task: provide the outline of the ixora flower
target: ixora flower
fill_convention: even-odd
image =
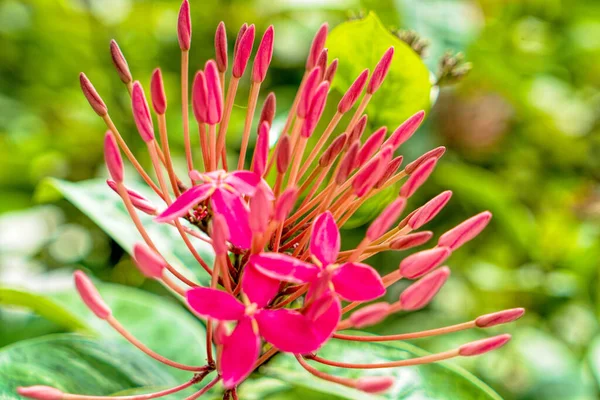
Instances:
[[[158,398],[188,389],[212,375],[212,380],[186,399],[197,399],[221,381],[224,388],[223,399],[238,399],[237,386],[279,352],[291,353],[304,370],[319,378],[368,393],[385,392],[395,384],[390,376],[339,377],[319,370],[319,364],[350,369],[383,369],[409,366],[486,353],[505,344],[511,336],[504,334],[473,342],[438,354],[374,364],[348,363],[319,357],[319,349],[331,340],[366,342],[399,341],[445,334],[473,328],[486,328],[514,321],[525,313],[521,308],[499,311],[459,324],[425,331],[383,336],[362,336],[344,330],[364,327],[380,322],[392,313],[418,310],[428,304],[448,279],[451,270],[442,264],[457,249],[484,229],[492,215],[483,211],[440,236],[436,245],[404,258],[397,269],[384,276],[362,262],[383,251],[400,251],[426,244],[432,237],[432,232],[418,230],[436,216],[450,200],[451,192],[444,192],[402,218],[408,200],[428,178],[446,149],[435,148],[402,167],[403,158],[393,153],[414,134],[424,118],[424,112],[418,112],[388,135],[384,126],[360,142],[368,122],[364,110],[387,76],[395,49],[386,50],[377,64],[361,72],[339,101],[334,114],[311,151],[305,152],[309,138],[317,131],[339,60],[329,61],[325,41],[328,31],[326,23],[318,30],[310,48],[302,81],[272,154],[267,146],[277,103],[273,92],[267,95],[259,118],[255,150],[250,160],[246,156],[261,87],[271,61],[275,31],[271,25],[263,35],[253,61],[246,118],[243,127],[240,151],[235,170],[228,167],[225,139],[239,83],[251,60],[256,32],[254,25],[242,25],[234,45],[230,76],[225,25],[221,22],[215,34],[215,60],[210,60],[194,76],[191,93],[191,105],[199,137],[199,149],[192,148],[190,130],[189,52],[193,45],[189,2],[184,0],[176,23],[182,62],[181,89],[182,130],[188,176],[180,178],[175,173],[170,152],[166,118],[168,103],[159,68],[152,74],[150,88],[151,108],[141,84],[135,80],[116,41],[110,43],[110,53],[118,74],[130,94],[133,119],[150,156],[153,171],[146,171],[130,150],[110,116],[107,106],[84,73],[79,76],[83,92],[93,109],[107,124],[104,145],[109,187],[120,196],[142,240],[134,246],[133,257],[143,275],[160,281],[183,299],[190,310],[206,323],[207,359],[190,366],[170,360],[148,348],[124,328],[101,297],[91,281],[81,270],[74,274],[76,289],[89,309],[147,355],[164,364],[191,373],[189,381],[164,391],[123,397],[106,397],[71,394],[49,386],[20,387],[19,394],[31,399],[56,400],[102,398],[136,400]],[[172,225],[197,261],[210,277],[210,286],[203,287],[167,263],[140,221],[139,212],[154,216],[156,222]],[[398,196],[371,224],[363,240],[354,248],[343,250],[340,229],[368,199],[391,187],[399,187]],[[125,186],[123,153],[141,178],[162,201],[158,205]],[[189,236],[211,243],[215,254],[214,265],[208,265],[195,248]],[[395,301],[390,302],[385,290],[400,280],[414,280]],[[154,117],[158,123],[158,139],[155,134]],[[348,125],[339,126],[347,114]]]

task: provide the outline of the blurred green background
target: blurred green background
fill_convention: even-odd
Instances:
[[[449,206],[427,227],[438,234],[481,210],[490,209],[495,217],[481,236],[456,253],[449,262],[454,275],[430,307],[420,312],[396,317],[372,329],[386,334],[459,322],[497,309],[521,306],[528,308],[526,317],[506,329],[514,335],[513,343],[499,351],[476,359],[457,360],[508,399],[595,399],[599,397],[600,361],[599,291],[600,225],[600,3],[592,0],[381,0],[242,0],[238,1],[192,0],[193,30],[192,67],[199,67],[213,55],[213,31],[222,19],[226,24],[231,41],[242,22],[254,22],[261,34],[270,23],[276,26],[274,59],[264,88],[276,92],[279,112],[286,111],[303,72],[305,56],[314,32],[324,20],[332,26],[373,10],[387,27],[413,30],[429,42],[423,60],[434,74],[445,51],[462,52],[474,69],[457,84],[442,87],[424,126],[402,149],[409,161],[434,146],[445,145],[448,150],[430,181],[412,200],[416,207],[446,188],[455,191]],[[70,273],[75,267],[90,270],[100,279],[160,292],[160,288],[137,273],[128,255],[90,220],[65,200],[41,204],[35,196],[36,188],[46,176],[75,181],[105,176],[102,154],[103,125],[81,95],[77,74],[84,70],[103,97],[130,147],[143,150],[129,114],[128,97],[112,66],[108,50],[109,39],[117,39],[135,76],[147,86],[152,69],[161,65],[169,93],[178,93],[179,52],[174,23],[180,1],[108,0],[2,0],[0,8],[0,285],[44,293],[70,288]],[[1,307],[0,346],[61,329],[38,319],[32,325],[29,313]],[[432,352],[479,337],[478,331],[415,343]],[[183,165],[179,116],[176,103],[168,114],[172,144],[179,165]],[[365,223],[376,213],[366,209],[343,235],[350,241],[362,238]],[[399,254],[385,254],[370,261],[383,270],[397,267]],[[231,123],[236,127],[243,123],[243,104]]]

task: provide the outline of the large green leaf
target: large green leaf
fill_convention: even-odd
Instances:
[[[339,66],[332,86],[342,92],[346,90],[363,69],[368,68],[373,69],[383,54],[390,46],[394,46],[395,52],[392,64],[385,82],[371,100],[367,109],[371,123],[376,126],[384,125],[394,128],[414,113],[420,110],[428,110],[430,106],[430,94],[431,90],[430,73],[418,55],[405,43],[392,34],[381,22],[374,13],[370,13],[366,18],[342,23],[332,30],[327,40],[327,45],[330,59],[339,58]]]
[[[292,355],[280,354],[273,359],[260,371],[264,374],[282,379],[304,389],[327,394],[333,399],[342,399],[363,400],[367,399],[438,400],[460,399],[465,400],[496,400],[501,399],[495,392],[469,373],[449,363],[440,363],[400,368],[377,370],[367,370],[345,369],[314,364],[320,370],[338,376],[352,378],[369,375],[380,375],[393,376],[396,380],[395,386],[385,394],[369,396],[362,392],[335,384],[316,378],[301,368]],[[363,343],[332,340],[319,352],[319,356],[326,358],[349,363],[372,363],[399,360],[417,357],[426,354],[421,350],[405,343]]]
[[[19,399],[15,392],[16,387],[42,384],[55,387],[66,392],[100,395],[106,395],[130,388],[154,385],[169,386],[177,384],[177,380],[141,353],[122,344],[108,341],[98,341],[75,335],[55,335],[21,342],[4,348],[0,353],[0,399],[6,400]]]
[[[56,189],[70,202],[91,219],[130,254],[135,243],[142,240],[119,197],[109,188],[104,181],[98,179],[75,183],[53,179],[48,179],[39,189],[37,195],[38,200],[42,201],[55,200],[55,197],[51,196],[52,189]],[[209,277],[194,258],[186,246],[175,228],[169,225],[153,222],[152,218],[142,213],[138,213],[147,231],[165,258],[180,271],[189,277],[193,277],[201,283],[209,283]],[[213,261],[212,250],[208,244],[195,238],[189,237],[198,252],[210,266]],[[127,184],[132,188],[152,200],[157,207],[161,204],[155,195],[144,185]]]

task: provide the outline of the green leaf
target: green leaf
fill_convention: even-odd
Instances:
[[[131,255],[134,244],[142,240],[119,197],[109,188],[103,180],[91,180],[75,183],[53,179],[49,179],[38,188],[37,199],[41,201],[48,200],[44,193],[53,192],[46,187],[50,185],[60,191],[64,197],[92,220]],[[153,222],[151,217],[144,214],[138,213],[144,226],[164,257],[176,268],[185,275],[193,278],[202,284],[208,284],[209,277],[194,258],[186,246],[175,228],[169,225]],[[195,238],[189,237],[198,252],[210,266],[213,262],[212,248],[206,243]],[[147,187],[133,184],[127,185],[153,201],[156,206],[162,204],[152,192]],[[55,196],[50,196],[50,200],[55,200]]]
[[[261,369],[262,373],[284,380],[305,389],[334,396],[327,398],[360,400],[371,399],[390,399],[415,400],[419,399],[438,400],[460,399],[465,400],[496,400],[501,399],[495,392],[469,373],[449,363],[440,363],[390,369],[372,370],[345,369],[321,365],[308,361],[320,370],[339,377],[354,378],[370,375],[378,375],[393,376],[396,380],[395,386],[385,394],[369,396],[362,392],[316,378],[304,370],[291,355],[280,354]],[[405,343],[366,343],[331,340],[319,353],[320,357],[350,363],[372,363],[399,360],[417,357],[427,354],[421,350]]]
[[[54,335],[20,342],[0,350],[0,398],[4,400],[20,399],[15,392],[17,386],[42,385],[52,386],[66,392],[100,395],[106,395],[130,388],[154,385],[174,386],[178,383],[176,379],[157,366],[152,360],[136,350],[122,344],[106,341],[97,341],[77,335]]]
[[[383,54],[389,47],[394,46],[395,52],[390,70],[382,86],[374,95],[367,108],[370,123],[375,126],[386,125],[393,129],[417,111],[429,109],[431,88],[430,73],[418,55],[405,43],[392,34],[381,22],[373,12],[363,19],[345,22],[337,26],[328,37],[326,46],[329,50],[330,59],[339,58],[339,66],[332,86],[342,92],[347,89],[364,68],[369,68],[371,72]]]

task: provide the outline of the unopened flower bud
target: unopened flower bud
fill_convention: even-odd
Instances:
[[[264,34],[256,54],[254,61],[252,75],[252,82],[260,82],[264,81],[268,69],[271,62],[273,52],[274,30],[273,26],[270,25]]]
[[[365,69],[355,80],[351,85],[342,98],[338,104],[337,109],[339,113],[344,114],[350,110],[355,104],[362,92],[366,84],[369,73],[369,69]]]
[[[129,84],[132,80],[132,76],[127,62],[116,41],[111,39],[110,46],[111,58],[119,76],[121,80],[124,84]]]
[[[215,47],[215,58],[219,72],[224,73],[227,69],[228,65],[227,40],[226,30],[225,25],[223,21],[221,21],[218,26],[215,35],[214,43]]]
[[[372,94],[376,92],[379,88],[383,82],[389,71],[392,61],[394,53],[394,47],[390,47],[384,54],[376,66],[374,70],[368,85],[367,90],[367,94]]]
[[[279,197],[277,201],[275,206],[274,219],[276,221],[284,221],[287,217],[291,211],[295,203],[298,196],[298,189],[294,187],[285,190]]]
[[[392,241],[389,246],[391,250],[404,250],[418,246],[423,244],[430,240],[434,233],[430,231],[424,231],[422,232],[418,232],[402,236]]]
[[[360,139],[366,128],[367,123],[368,119],[368,117],[366,114],[362,116],[352,128],[349,134],[348,141],[348,143],[354,143],[354,141],[360,140]]]
[[[263,122],[261,126],[259,127],[259,131],[255,149],[254,154],[252,169],[256,174],[262,177],[265,173],[268,159],[269,145],[269,125],[267,122]]]
[[[440,146],[425,153],[412,162],[405,166],[405,172],[410,175],[419,167],[427,161],[431,159],[438,159],[444,154],[446,149],[444,146]]]
[[[459,348],[459,355],[464,356],[474,356],[483,354],[497,349],[501,347],[508,342],[511,338],[511,334],[501,334],[493,337],[472,342],[464,345]]]
[[[488,210],[466,220],[454,228],[448,231],[441,236],[438,242],[438,246],[446,246],[455,251],[459,247],[479,234],[487,225],[491,219],[492,215]]]
[[[428,178],[434,169],[437,162],[437,158],[431,158],[425,162],[414,171],[403,185],[400,191],[400,195],[408,198],[413,195],[416,191]]]
[[[409,279],[415,279],[427,273],[443,263],[451,254],[451,250],[446,247],[436,247],[431,249],[426,250],[415,253],[405,258],[400,264],[400,274]]]
[[[306,119],[302,127],[301,135],[306,138],[310,137],[313,133],[320,119],[325,108],[328,93],[329,89],[329,82],[323,82],[316,88],[315,92],[311,101],[310,107],[307,114]]]
[[[123,166],[123,161],[121,156],[120,151],[114,136],[110,131],[107,131],[105,135],[104,144],[104,152],[105,162],[110,175],[113,180],[117,182],[122,182],[124,177]]]
[[[244,73],[251,55],[255,37],[255,26],[252,24],[245,30],[240,39],[234,55],[233,66],[233,76],[236,78],[240,78]]]
[[[422,122],[425,116],[425,111],[419,111],[404,122],[392,133],[386,142],[386,145],[390,145],[396,150],[414,134]]]
[[[112,314],[111,310],[101,297],[91,280],[81,271],[77,270],[74,274],[74,279],[76,288],[80,296],[88,308],[99,318],[105,320],[109,318]]]
[[[318,86],[320,81],[319,80],[320,68],[317,67],[313,69],[306,79],[300,98],[297,109],[297,113],[298,117],[302,118],[306,118],[310,108],[311,103],[314,93]]]
[[[93,109],[99,116],[103,117],[108,114],[107,108],[105,104],[100,96],[92,84],[84,73],[80,73],[80,84],[84,95]]]
[[[323,153],[319,159],[319,166],[324,167],[331,164],[343,149],[346,143],[347,137],[346,133],[340,135],[334,140],[332,142],[329,146]]]
[[[255,233],[264,233],[266,230],[273,212],[273,206],[270,195],[264,185],[259,185],[256,192],[249,202],[250,208],[249,221],[251,230]]]
[[[352,324],[352,327],[359,329],[370,326],[374,325],[382,321],[389,315],[391,307],[389,303],[383,302],[379,302],[368,305],[362,308],[350,315],[349,319]]]
[[[328,31],[328,27],[327,23],[323,23],[317,32],[312,42],[306,64],[306,70],[309,71],[313,69],[317,65],[318,59],[324,47]]]
[[[182,51],[189,51],[191,44],[191,40],[192,30],[191,23],[190,6],[188,0],[184,0],[181,5],[178,17],[177,31],[178,37],[179,45]]]
[[[133,85],[132,96],[131,100],[132,104],[132,109],[135,123],[138,131],[143,140],[148,143],[154,140],[154,128],[152,119],[147,101],[142,87],[138,80]]]
[[[327,81],[331,84],[334,78],[337,71],[339,61],[336,57],[327,68],[324,75],[323,80]]]
[[[343,184],[347,179],[350,174],[354,169],[355,164],[357,155],[360,147],[360,142],[355,141],[349,148],[341,162],[335,180],[336,184],[339,185]]]
[[[276,163],[277,169],[279,174],[284,174],[287,170],[289,166],[291,159],[291,148],[290,137],[286,134],[279,139],[279,144],[277,148],[277,154]]]
[[[387,376],[368,376],[357,379],[356,384],[356,389],[360,390],[367,393],[375,394],[384,392],[390,389],[394,385],[395,381],[393,377]]]
[[[420,309],[426,306],[438,292],[447,280],[450,274],[450,271],[448,267],[442,267],[426,275],[403,291],[399,299],[403,310],[408,311],[412,311]]]
[[[480,316],[475,321],[476,326],[483,328],[487,328],[503,324],[512,322],[522,317],[525,312],[525,308],[514,308],[501,311]]]
[[[406,199],[402,197],[398,197],[395,201],[388,205],[384,210],[373,222],[368,229],[366,235],[369,240],[373,241],[377,239],[387,231],[396,221],[403,211],[406,205]]]
[[[168,266],[165,260],[145,243],[136,243],[133,248],[133,254],[135,262],[139,269],[146,277],[154,279],[160,279],[162,276],[163,270]]]
[[[160,115],[165,114],[167,107],[167,102],[162,75],[160,68],[156,68],[153,73],[151,79],[151,96],[153,108],[156,113]]]
[[[273,122],[275,116],[276,110],[276,98],[274,93],[270,92],[266,98],[264,102],[259,121],[259,127],[263,122],[267,122],[271,126]]]
[[[227,241],[229,240],[230,236],[229,229],[226,221],[224,217],[219,214],[215,214],[212,220],[212,224],[211,235],[213,248],[217,256],[222,255],[226,255],[228,251]]]
[[[41,400],[62,400],[64,397],[64,393],[57,389],[49,386],[35,385],[37,386],[21,387],[17,387],[17,393],[21,396],[32,399]]]
[[[198,123],[201,124],[206,123],[208,118],[207,111],[208,113],[208,91],[205,76],[203,71],[198,71],[195,76],[192,87],[192,107],[194,115]]]
[[[379,188],[383,186],[397,171],[402,163],[403,159],[403,156],[398,156],[390,161],[386,167],[384,172],[377,183],[375,184],[375,188]]]
[[[370,159],[381,146],[385,139],[387,133],[387,129],[385,126],[380,128],[376,131],[366,140],[364,144],[361,148],[359,152],[357,157],[359,166],[361,165]]]
[[[213,125],[221,122],[223,114],[223,98],[218,71],[215,61],[209,60],[206,64],[204,73],[206,82],[208,106],[207,113],[207,123]]]
[[[445,191],[440,194],[432,199],[424,205],[418,209],[417,209],[408,222],[408,226],[413,230],[418,229],[430,221],[443,209],[450,199],[452,195],[452,191]]]

